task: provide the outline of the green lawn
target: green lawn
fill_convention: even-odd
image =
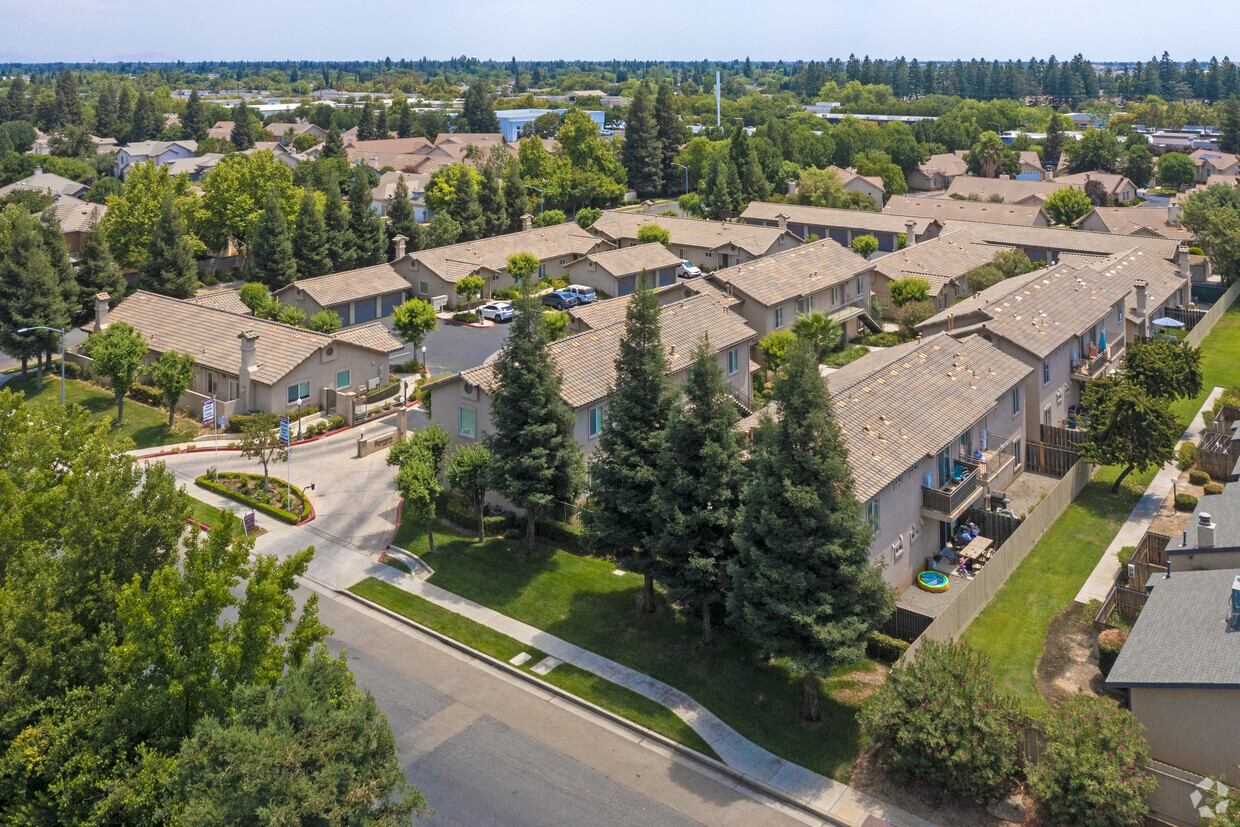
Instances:
[[[1034,672],[1050,621],[1072,601],[1121,527],[1157,469],[1131,474],[1117,494],[1110,493],[1118,469],[1105,467],[1094,478],[1025,559],[986,608],[962,635],[963,640],[990,654],[994,678],[1001,689],[1015,694],[1034,716],[1047,712],[1048,706],[1036,689]],[[1213,387],[1240,384],[1240,307],[1232,306],[1202,343],[1203,391],[1197,398],[1176,401],[1171,408],[1186,423],[1195,416]]]
[[[545,657],[545,653],[453,612],[377,579],[368,578],[350,588],[353,592],[506,663],[522,651],[532,656],[520,668],[526,671]],[[718,755],[693,729],[665,707],[639,694],[569,664],[561,664],[540,679],[706,755],[718,759]]]
[[[116,409],[115,398],[109,390],[79,380],[67,380],[65,386],[66,403],[80,405],[96,419],[112,423],[115,435],[131,439],[137,449],[189,441],[199,434],[199,425],[178,415],[174,428],[169,432],[167,411],[149,406],[130,399],[125,399],[123,424],[119,428],[115,427]],[[36,378],[32,375],[23,380],[15,378],[4,383],[3,387],[26,393],[26,399],[37,405],[60,405],[60,375],[53,376],[45,374],[43,390],[36,390]]]
[[[191,517],[197,522],[212,528],[216,527],[220,514],[220,509],[210,505],[195,498],[191,497]],[[234,524],[234,528],[231,534],[233,538],[243,536],[245,532],[239,518]]]
[[[701,643],[700,620],[688,613],[670,610],[663,601],[653,617],[638,610],[642,578],[632,573],[616,576],[612,562],[544,548],[527,558],[521,555],[522,543],[493,538],[479,545],[466,535],[443,527],[436,532],[436,554],[429,554],[421,527],[403,526],[398,544],[423,557],[435,571],[432,583],[647,674],[685,692],[752,741],[781,756],[833,778],[845,780],[864,741],[855,716],[879,680],[879,667],[868,661],[840,670],[823,682],[826,723],[807,727],[798,721],[803,697],[801,679],[780,662],[763,663],[756,648],[733,630],[716,626],[714,643],[707,647]]]

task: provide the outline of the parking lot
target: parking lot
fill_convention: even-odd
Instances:
[[[431,372],[459,371],[480,365],[492,354],[501,348],[512,323],[499,324],[488,328],[478,328],[448,323],[441,320],[437,328],[428,335],[425,341],[427,361]],[[406,361],[415,357],[410,348],[406,348],[390,357],[393,364]],[[388,317],[381,320],[391,330],[392,318]]]

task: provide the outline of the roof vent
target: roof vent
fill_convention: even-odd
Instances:
[[[1215,525],[1212,520],[1211,515],[1203,512],[1199,516],[1199,520],[1197,528],[1197,548],[1213,548],[1215,544]]]

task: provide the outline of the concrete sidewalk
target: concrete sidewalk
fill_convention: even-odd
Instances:
[[[1180,473],[1179,467],[1174,460],[1163,466],[1149,485],[1127,520],[1108,547],[1088,579],[1075,598],[1076,602],[1086,604],[1093,600],[1105,600],[1116,581],[1120,568],[1118,553],[1124,546],[1136,546],[1144,535],[1170,493]],[[1224,389],[1216,386],[1206,400],[1201,410],[1196,413],[1179,441],[1196,444],[1206,429],[1200,412],[1211,408]]]

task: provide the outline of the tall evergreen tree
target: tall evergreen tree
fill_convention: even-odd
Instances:
[[[106,83],[101,90],[95,106],[95,113],[94,134],[103,137],[114,137],[117,124],[117,102],[115,90],[111,83]]]
[[[152,231],[145,258],[138,271],[138,288],[178,298],[188,298],[195,294],[198,280],[198,271],[184,224],[170,190],[164,197],[159,218]]]
[[[396,236],[402,235],[407,239],[406,252],[413,252],[423,249],[425,245],[424,230],[415,218],[413,205],[409,198],[409,191],[402,174],[398,179],[392,196],[387,205],[387,221],[385,227],[388,244],[388,259],[395,259],[396,249],[394,240]]]
[[[197,141],[202,141],[208,136],[209,126],[206,122],[206,115],[197,88],[190,93],[185,112],[181,119],[182,130],[185,138]]]
[[[383,258],[386,246],[381,219],[372,208],[371,189],[367,176],[356,175],[351,185],[349,195],[349,230],[352,237],[354,267],[362,267],[378,264]]]
[[[349,218],[339,186],[334,177],[330,177],[324,186],[326,198],[323,213],[323,218],[327,239],[328,256],[331,262],[331,273],[352,269],[355,258],[354,242],[349,224]]]
[[[672,409],[666,431],[666,443],[657,465],[658,485],[650,506],[653,514],[653,549],[658,561],[659,579],[671,599],[699,607],[702,614],[704,639],[711,640],[711,603],[721,598],[728,583],[728,566],[736,557],[733,534],[743,472],[740,437],[735,428],[739,415],[713,350],[705,341],[696,348],[684,389],[687,404]]]
[[[377,138],[373,111],[368,104],[363,104],[357,125],[357,136],[359,141],[369,141]]]
[[[484,221],[484,236],[489,237],[506,232],[509,219],[507,209],[502,178],[502,167],[495,159],[491,159],[481,167],[481,183],[479,187],[478,198]]]
[[[644,80],[638,87],[629,108],[621,154],[621,161],[627,171],[629,186],[640,195],[659,193],[662,188],[662,151],[649,84]]]
[[[1220,105],[1219,125],[1219,146],[1222,151],[1232,153],[1240,152],[1240,103],[1234,94]]]
[[[770,193],[769,183],[766,178],[753,145],[748,146],[747,161],[741,186],[744,199],[750,201],[766,199]]]
[[[664,186],[670,189],[681,179],[673,165],[679,153],[682,137],[679,117],[676,111],[672,87],[665,81],[659,85],[655,103],[654,112],[661,155],[660,163]]]
[[[579,493],[584,474],[581,450],[573,435],[575,417],[560,395],[562,375],[550,355],[540,302],[531,295],[531,278],[538,271],[539,260],[529,252],[509,256],[507,270],[520,283],[521,295],[515,303],[518,312],[511,324],[512,328],[493,367],[496,382],[491,392],[491,422],[495,432],[486,439],[493,456],[493,483],[496,490],[527,514],[527,551],[534,550],[536,513],[558,501],[572,501]]]
[[[471,169],[464,169],[457,179],[452,202],[448,211],[460,226],[461,230],[460,240],[465,241],[477,240],[483,237],[485,229],[485,221],[479,199],[477,177]]]
[[[247,105],[241,100],[232,109],[233,125],[230,136],[230,141],[239,152],[253,148],[255,141],[253,124],[251,118],[251,114]]]
[[[77,85],[72,71],[66,67],[58,77],[55,90],[57,123],[58,127],[80,126],[84,125],[82,101],[77,89]]]
[[[130,142],[147,140],[155,138],[161,130],[163,125],[163,120],[160,114],[156,111],[153,98],[144,90],[138,94],[130,121],[129,138]]]
[[[29,113],[28,103],[26,97],[26,83],[22,75],[16,74],[10,84],[6,96],[2,112],[3,116],[0,122],[4,122],[16,120],[27,120]]]
[[[586,543],[595,552],[616,557],[623,567],[644,575],[643,607],[646,612],[654,612],[654,577],[658,568],[654,551],[655,527],[651,504],[657,494],[657,466],[665,445],[665,430],[673,403],[669,385],[669,363],[662,346],[659,317],[659,302],[645,276],[627,305],[625,329],[619,343],[614,387],[608,396],[598,446],[591,459],[590,468],[595,507],[588,512]]]
[[[374,120],[375,122],[373,134],[375,139],[388,139],[390,136],[388,124],[388,117],[386,108],[381,103],[376,107]]]
[[[296,261],[297,278],[310,278],[331,272],[332,265],[329,240],[322,212],[312,191],[307,190],[303,196],[295,223],[293,235],[293,249]]]
[[[1059,121],[1059,116],[1052,110],[1045,137],[1043,141],[1043,158],[1046,163],[1057,167],[1063,148],[1063,136]]]
[[[414,114],[404,97],[399,97],[392,104],[389,120],[395,125],[395,129],[399,138],[406,138],[413,137],[414,119]]]
[[[127,285],[121,269],[112,256],[102,233],[98,229],[96,213],[78,255],[77,282],[80,290],[76,308],[79,318],[89,317],[93,310],[95,295],[102,292],[108,293],[113,304],[117,303],[125,296]]]
[[[59,347],[59,335],[53,332],[39,331],[24,334],[16,332],[23,328],[38,326],[66,329],[70,320],[70,309],[65,300],[61,279],[46,249],[38,219],[23,210],[10,209],[0,213],[0,237],[5,238],[5,250],[0,259],[0,347],[7,353],[21,359],[23,376],[26,371],[28,360]],[[40,357],[38,386],[42,388],[42,361]]]
[[[133,97],[131,89],[127,84],[122,84],[117,97],[117,109],[116,124],[113,135],[122,143],[138,139],[132,137],[133,133],[132,125],[133,121]]]
[[[334,124],[329,127],[323,147],[320,153],[320,158],[347,158],[347,153],[339,130]]]
[[[823,718],[818,700],[818,679],[837,666],[859,660],[864,654],[867,635],[893,611],[894,599],[879,570],[867,558],[872,533],[857,502],[847,452],[817,361],[806,344],[795,345],[782,373],[777,374],[773,393],[779,420],[765,419],[757,430],[733,538],[740,556],[730,567],[732,590],[728,598],[729,614],[748,638],[775,657],[786,658],[804,675],[804,720],[815,721]]]
[[[453,130],[475,133],[491,133],[499,131],[498,119],[495,114],[486,84],[479,80],[471,84],[464,97],[461,117],[465,126],[465,130]]]
[[[274,189],[268,193],[264,209],[256,224],[253,243],[250,250],[253,266],[261,281],[274,290],[291,283],[297,276],[297,262],[294,256],[292,240],[287,219]]]
[[[505,232],[515,232],[520,230],[522,225],[521,216],[527,213],[527,195],[519,164],[509,162],[505,173],[503,187],[505,206]]]

